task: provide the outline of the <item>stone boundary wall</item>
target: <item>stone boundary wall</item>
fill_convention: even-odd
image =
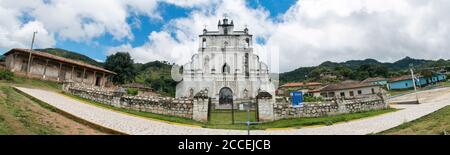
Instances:
[[[186,100],[172,98],[168,97],[144,96],[127,96],[125,92],[115,91],[105,89],[90,87],[77,86],[73,86],[65,85],[63,87],[64,91],[83,98],[95,101],[116,107],[129,109],[133,110],[153,113],[181,117],[186,118],[193,119],[193,100],[184,99]]]
[[[373,97],[362,98],[364,99],[342,100],[331,101],[320,103],[305,103],[298,107],[294,107],[291,103],[285,101],[279,100],[274,104],[273,109],[273,114],[274,120],[284,119],[288,118],[311,117],[316,117],[329,116],[343,114],[376,110],[384,109],[388,108],[388,106],[382,97],[372,96]]]

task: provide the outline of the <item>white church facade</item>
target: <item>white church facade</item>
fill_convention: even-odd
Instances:
[[[226,18],[218,22],[218,31],[208,31],[205,27],[203,34],[199,35],[199,45],[198,52],[193,55],[190,62],[182,66],[182,81],[177,85],[176,98],[190,98],[202,91],[214,100],[221,101],[243,99],[249,99],[254,98],[260,92],[267,92],[274,96],[275,86],[269,76],[269,70],[267,65],[259,60],[259,56],[253,52],[253,39],[247,28],[242,31],[235,31],[233,21]]]

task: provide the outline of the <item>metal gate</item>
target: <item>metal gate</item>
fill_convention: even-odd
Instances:
[[[233,100],[233,91],[229,88],[225,87],[220,90],[219,95],[219,100],[209,100],[208,121],[209,124],[221,125],[234,124],[244,124],[248,121],[252,122],[256,122],[258,114],[257,113],[257,108],[255,100],[245,99]]]

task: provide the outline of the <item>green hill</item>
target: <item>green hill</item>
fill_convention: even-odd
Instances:
[[[144,64],[140,63],[135,63],[135,67],[137,74],[135,78],[135,82],[143,84],[151,87],[156,91],[161,94],[171,96],[175,96],[175,89],[177,82],[173,81],[171,77],[171,71],[173,64],[171,64],[165,61],[152,61],[154,62],[149,62]]]
[[[383,63],[378,61],[374,59],[356,60],[351,60],[344,62],[339,63],[335,62],[327,61],[317,66],[309,67],[301,67],[292,71],[286,72],[280,74],[280,83],[304,81],[335,82],[348,79],[353,80],[362,80],[369,77],[377,77],[377,76],[389,78],[389,77],[401,75],[408,74],[409,65],[413,64],[415,68],[419,70],[428,69],[438,70],[444,68],[448,70],[448,66],[450,66],[450,60],[446,60],[442,59],[434,61],[435,60],[429,60],[417,59],[406,57],[402,59],[392,63]],[[337,77],[337,79],[325,79],[320,75],[324,73],[328,73]]]
[[[102,63],[98,62],[95,60],[89,57],[82,54],[77,53],[75,52],[62,49],[56,48],[47,48],[45,49],[35,49],[35,50],[43,52],[46,52],[54,55],[59,56],[66,58],[83,62],[93,65],[101,67],[103,66]]]

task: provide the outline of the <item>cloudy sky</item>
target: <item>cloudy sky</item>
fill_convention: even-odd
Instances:
[[[317,65],[324,61],[339,61],[372,58],[382,61],[391,62],[407,56],[428,59],[450,59],[450,0],[280,0],[131,0],[0,0],[0,54],[12,48],[29,48],[33,31],[38,31],[35,48],[44,48],[57,47],[79,52],[101,61],[105,60],[106,56],[117,51],[128,51],[136,62],[146,62],[156,60],[164,60],[181,64],[185,64],[196,51],[198,37],[205,25],[210,30],[217,30],[217,21],[225,14],[234,21],[236,29],[243,29],[246,24],[255,38],[255,52],[261,54],[263,58],[271,53],[279,53],[279,71],[284,72],[303,66]]]

